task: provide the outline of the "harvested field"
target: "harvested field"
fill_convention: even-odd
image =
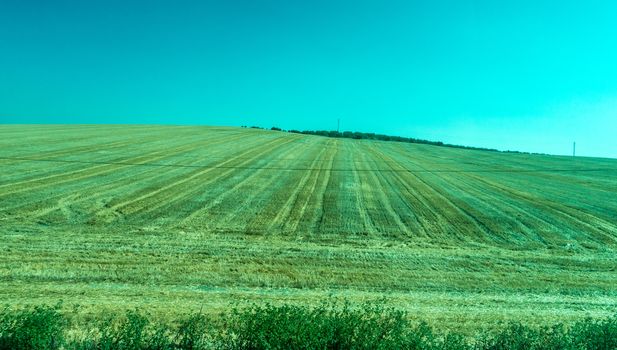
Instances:
[[[228,307],[231,301],[313,304],[330,295],[344,296],[353,301],[380,298],[438,326],[466,331],[492,325],[499,320],[521,320],[532,324],[613,315],[617,312],[617,160],[504,153],[392,142],[329,138],[263,130],[223,127],[93,125],[1,125],[0,134],[0,300],[15,305],[64,301],[66,306],[80,304],[83,315],[138,306],[151,310],[163,318],[204,307],[213,312]]]

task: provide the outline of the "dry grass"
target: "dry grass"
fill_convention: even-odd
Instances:
[[[80,303],[83,316],[140,306],[166,319],[185,311],[222,310],[232,302],[263,301],[313,304],[332,294],[360,302],[383,297],[391,304],[442,327],[463,330],[494,325],[497,320],[519,320],[534,324],[573,320],[588,316],[614,315],[617,304],[617,160],[495,153],[400,143],[338,139],[236,128],[133,126],[0,126],[0,300],[15,305],[64,301],[67,306]]]

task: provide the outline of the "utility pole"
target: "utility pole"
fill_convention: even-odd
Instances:
[[[573,157],[575,157],[576,151],[576,142],[573,142]]]
[[[337,121],[337,132],[340,132],[340,118],[338,118]]]

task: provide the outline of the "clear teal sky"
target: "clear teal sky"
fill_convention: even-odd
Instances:
[[[617,1],[580,1],[292,1],[123,1],[1,0],[0,5],[0,123],[150,123],[278,126],[287,129],[336,129],[336,118],[341,118],[341,129],[401,135],[461,144],[568,155],[575,140],[579,155],[617,157]]]

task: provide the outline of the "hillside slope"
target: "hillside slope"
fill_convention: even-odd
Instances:
[[[121,225],[180,228],[184,229],[269,235],[341,235],[382,236],[412,239],[469,241],[548,246],[614,244],[617,236],[617,160],[538,156],[463,150],[411,144],[316,137],[275,132],[228,128],[115,126],[44,126],[22,127],[5,126],[1,128],[3,144],[0,154],[3,169],[0,179],[0,208],[5,220],[53,226],[81,224],[91,226]]]
[[[216,309],[237,298],[308,301],[333,293],[359,300],[387,295],[393,303],[461,327],[459,319],[488,322],[502,317],[556,319],[610,313],[617,304],[616,244],[617,240],[617,160],[498,153],[402,143],[329,138],[241,128],[209,127],[94,125],[70,126],[63,125],[35,126],[4,125],[0,127],[0,243],[4,255],[0,258],[1,298],[13,303],[68,301],[88,304],[91,309],[146,304],[164,314],[197,307],[206,301]]]

